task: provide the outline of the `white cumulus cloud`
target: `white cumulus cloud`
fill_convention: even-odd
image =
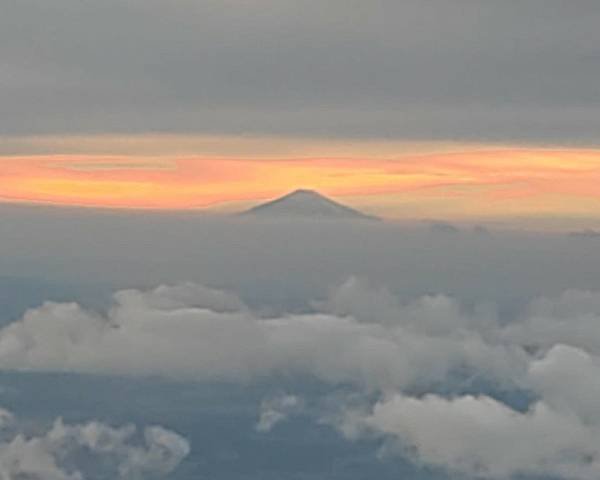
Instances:
[[[341,429],[348,434],[358,435],[364,430],[387,436],[401,452],[422,462],[475,478],[508,478],[518,475],[549,475],[575,479],[595,479],[600,475],[600,429],[585,423],[576,415],[554,410],[542,401],[534,403],[527,412],[519,412],[487,396],[462,396],[455,398],[445,398],[435,395],[416,398],[397,394],[379,402],[367,413],[349,413]]]
[[[307,314],[286,314],[273,318],[264,318],[251,311],[232,295],[187,284],[174,287],[160,287],[152,291],[125,290],[114,294],[114,305],[106,315],[100,315],[74,304],[47,303],[39,308],[28,311],[21,319],[0,330],[0,369],[48,371],[68,371],[133,375],[161,375],[195,379],[249,379],[276,373],[313,375],[326,382],[339,383],[348,382],[378,389],[405,387],[412,384],[442,381],[450,370],[467,368],[496,378],[509,379],[526,373],[526,356],[522,349],[505,344],[487,342],[480,332],[469,328],[470,319],[463,319],[456,304],[446,297],[427,297],[407,306],[395,305],[382,306],[382,317],[377,308],[372,308],[373,316],[368,318],[350,302],[344,308],[334,294],[334,310]],[[381,294],[364,287],[358,294],[372,302]],[[343,285],[341,291],[353,289],[357,286]]]
[[[195,380],[250,381],[283,375],[311,376],[331,385],[351,385],[365,400],[364,410],[346,410],[342,401],[332,418],[344,418],[336,424],[347,436],[376,435],[387,441],[388,451],[469,477],[504,478],[521,475],[547,475],[566,479],[589,480],[600,476],[600,382],[600,293],[569,291],[556,297],[535,299],[512,323],[500,322],[489,308],[467,308],[446,295],[426,295],[405,304],[385,289],[376,289],[354,277],[333,291],[327,301],[315,303],[313,313],[262,316],[231,294],[192,284],[162,286],[150,291],[126,290],[115,293],[112,307],[103,315],[72,303],[47,303],[0,330],[0,369],[77,372],[128,375],[158,375]],[[121,443],[118,474],[132,479],[149,464],[155,472],[171,470],[187,452],[187,444],[175,434],[156,427],[144,431],[144,447],[128,445],[135,436],[128,430],[108,430],[99,444],[93,427],[66,427],[58,422],[48,435],[68,436],[73,444],[102,449],[101,445]],[[285,394],[266,399],[261,405],[256,430],[265,433],[304,407],[301,398]],[[4,446],[7,451],[37,451],[51,440],[30,439],[20,436]],[[52,471],[56,456],[44,447],[35,457],[47,471]],[[512,395],[524,395],[530,403],[518,409],[506,399]],[[502,400],[494,397],[493,389],[509,395]],[[1,415],[8,423],[10,414]]]
[[[176,433],[159,426],[146,427],[141,434],[135,426],[114,427],[95,421],[83,424],[66,425],[61,419],[57,419],[46,432],[35,435],[28,435],[19,432],[11,435],[5,432],[4,440],[0,441],[0,478],[7,480],[29,479],[34,480],[84,480],[100,472],[113,478],[127,480],[154,478],[161,478],[173,471],[190,452],[190,445],[185,439]]]

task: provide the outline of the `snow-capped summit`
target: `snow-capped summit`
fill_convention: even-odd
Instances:
[[[259,205],[244,212],[243,215],[248,215],[265,218],[298,218],[331,219],[349,220],[352,219],[375,220],[376,217],[368,215],[334,201],[313,190],[305,189],[298,189],[284,196],[268,202]]]

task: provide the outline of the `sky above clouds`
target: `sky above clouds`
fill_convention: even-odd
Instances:
[[[296,156],[287,155],[271,157],[240,155],[218,156],[178,155],[144,156],[110,155],[80,156],[76,154],[12,156],[0,158],[3,171],[0,175],[0,200],[25,203],[37,202],[65,205],[166,209],[197,209],[232,204],[239,209],[253,200],[273,198],[301,186],[309,186],[331,196],[352,197],[347,200],[384,217],[407,220],[434,218],[495,220],[518,217],[572,217],[591,227],[596,225],[600,203],[597,186],[600,179],[600,153],[594,150],[515,148],[478,148],[454,150],[448,145],[438,147],[439,151],[419,152],[415,146],[381,144],[387,151],[396,147],[401,154],[370,154],[351,153],[347,156],[310,156],[300,150]],[[370,148],[381,146],[371,142]],[[370,146],[360,145],[363,151]]]
[[[597,3],[590,1],[489,2],[462,0],[349,2],[283,1],[115,1],[99,2],[60,0],[51,3],[27,0],[6,3],[0,23],[0,100],[4,113],[0,128],[0,197],[3,201],[134,208],[200,208],[210,206],[233,209],[298,188],[315,188],[388,218],[427,218],[578,217],[591,228],[597,224],[599,205],[596,174],[599,164],[596,148],[599,123]]]

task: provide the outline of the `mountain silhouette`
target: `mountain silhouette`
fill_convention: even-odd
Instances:
[[[316,191],[307,189],[298,189],[281,197],[254,207],[242,213],[242,215],[259,217],[264,218],[298,218],[331,219],[350,220],[354,219],[367,220],[377,220],[377,217],[371,216],[332,200]]]

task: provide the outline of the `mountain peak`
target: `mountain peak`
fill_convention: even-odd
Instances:
[[[308,199],[319,200],[329,202],[333,201],[322,194],[315,190],[309,189],[300,188],[292,191],[274,200],[275,201],[282,200],[299,199],[303,198]]]
[[[375,220],[377,217],[370,216],[328,198],[317,191],[309,189],[300,188],[274,200],[261,204],[242,213],[244,215],[266,218],[297,218],[343,220],[359,219],[366,220],[366,219]]]
[[[315,190],[309,189],[299,188],[287,194],[288,195],[307,194],[319,196],[323,196]]]

